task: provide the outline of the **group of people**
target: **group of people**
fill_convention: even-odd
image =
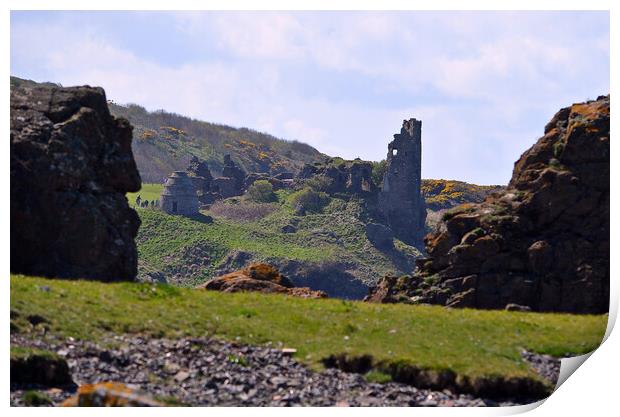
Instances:
[[[146,200],[142,200],[141,196],[139,194],[136,198],[134,208],[138,207],[141,208],[147,208],[151,207],[152,208],[159,207],[159,200],[151,200],[153,201]]]

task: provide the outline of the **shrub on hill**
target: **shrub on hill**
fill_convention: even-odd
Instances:
[[[328,203],[329,199],[328,195],[325,193],[316,191],[309,187],[306,187],[299,191],[292,197],[292,201],[293,205],[298,211],[307,212],[318,212]]]
[[[277,208],[278,205],[274,203],[270,204],[235,200],[227,200],[223,201],[216,201],[210,208],[210,214],[220,217],[239,222],[252,222],[263,218],[274,212]]]
[[[272,184],[266,180],[257,180],[249,187],[247,191],[247,195],[248,199],[254,202],[261,203],[267,203],[275,201],[277,198],[274,192]]]
[[[374,183],[379,187],[382,185],[383,177],[387,168],[387,162],[385,159],[377,162],[372,162],[372,178]]]
[[[319,192],[326,192],[332,184],[333,180],[325,176],[315,176],[305,181],[305,185],[314,191]]]

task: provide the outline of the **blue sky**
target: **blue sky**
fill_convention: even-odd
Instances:
[[[457,179],[482,184],[507,184],[515,160],[542,135],[544,125],[559,108],[609,92],[609,14],[605,12],[410,12],[11,12],[11,74],[40,81],[52,81],[67,85],[91,84],[105,87],[108,98],[120,103],[138,103],[150,110],[163,109],[203,120],[265,131],[281,138],[303,140],[329,155],[374,160],[385,158],[388,143],[404,118],[415,117],[423,121],[423,178]]]

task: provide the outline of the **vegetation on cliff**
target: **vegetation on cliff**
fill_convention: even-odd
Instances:
[[[150,112],[138,105],[132,104],[124,106],[109,102],[110,111],[114,116],[127,118],[134,127],[134,140],[131,147],[144,183],[161,183],[165,177],[175,170],[185,170],[192,156],[205,160],[214,173],[219,174],[223,166],[223,158],[225,154],[230,154],[234,161],[246,172],[263,172],[275,174],[284,171],[297,172],[306,164],[322,160],[326,157],[309,145],[300,142],[282,140],[268,134],[245,128],[238,128],[201,121],[161,110]]]
[[[490,193],[502,191],[505,187],[497,185],[483,186],[459,181],[438,179],[422,179],[421,190],[426,202],[428,208],[434,211],[446,209],[465,203],[475,203],[482,202]]]

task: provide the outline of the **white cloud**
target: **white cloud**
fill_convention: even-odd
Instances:
[[[109,97],[119,102],[136,102],[152,110],[161,108],[208,121],[258,129],[284,138],[302,140],[329,154],[376,160],[385,157],[386,145],[405,117],[416,117],[423,120],[424,176],[454,178],[483,183],[507,182],[515,159],[532,144],[553,112],[569,103],[602,94],[609,85],[609,36],[573,32],[539,16],[529,24],[519,15],[519,25],[510,13],[496,20],[492,15],[420,15],[409,13],[361,13],[309,14],[273,12],[259,15],[248,13],[178,13],[173,31],[182,31],[198,55],[191,62],[153,61],[137,50],[121,46],[99,28],[63,22],[19,22],[11,26],[11,67],[14,75],[59,82],[65,85],[87,84],[104,86]],[[358,80],[356,91],[320,89],[315,83],[332,73]]]

